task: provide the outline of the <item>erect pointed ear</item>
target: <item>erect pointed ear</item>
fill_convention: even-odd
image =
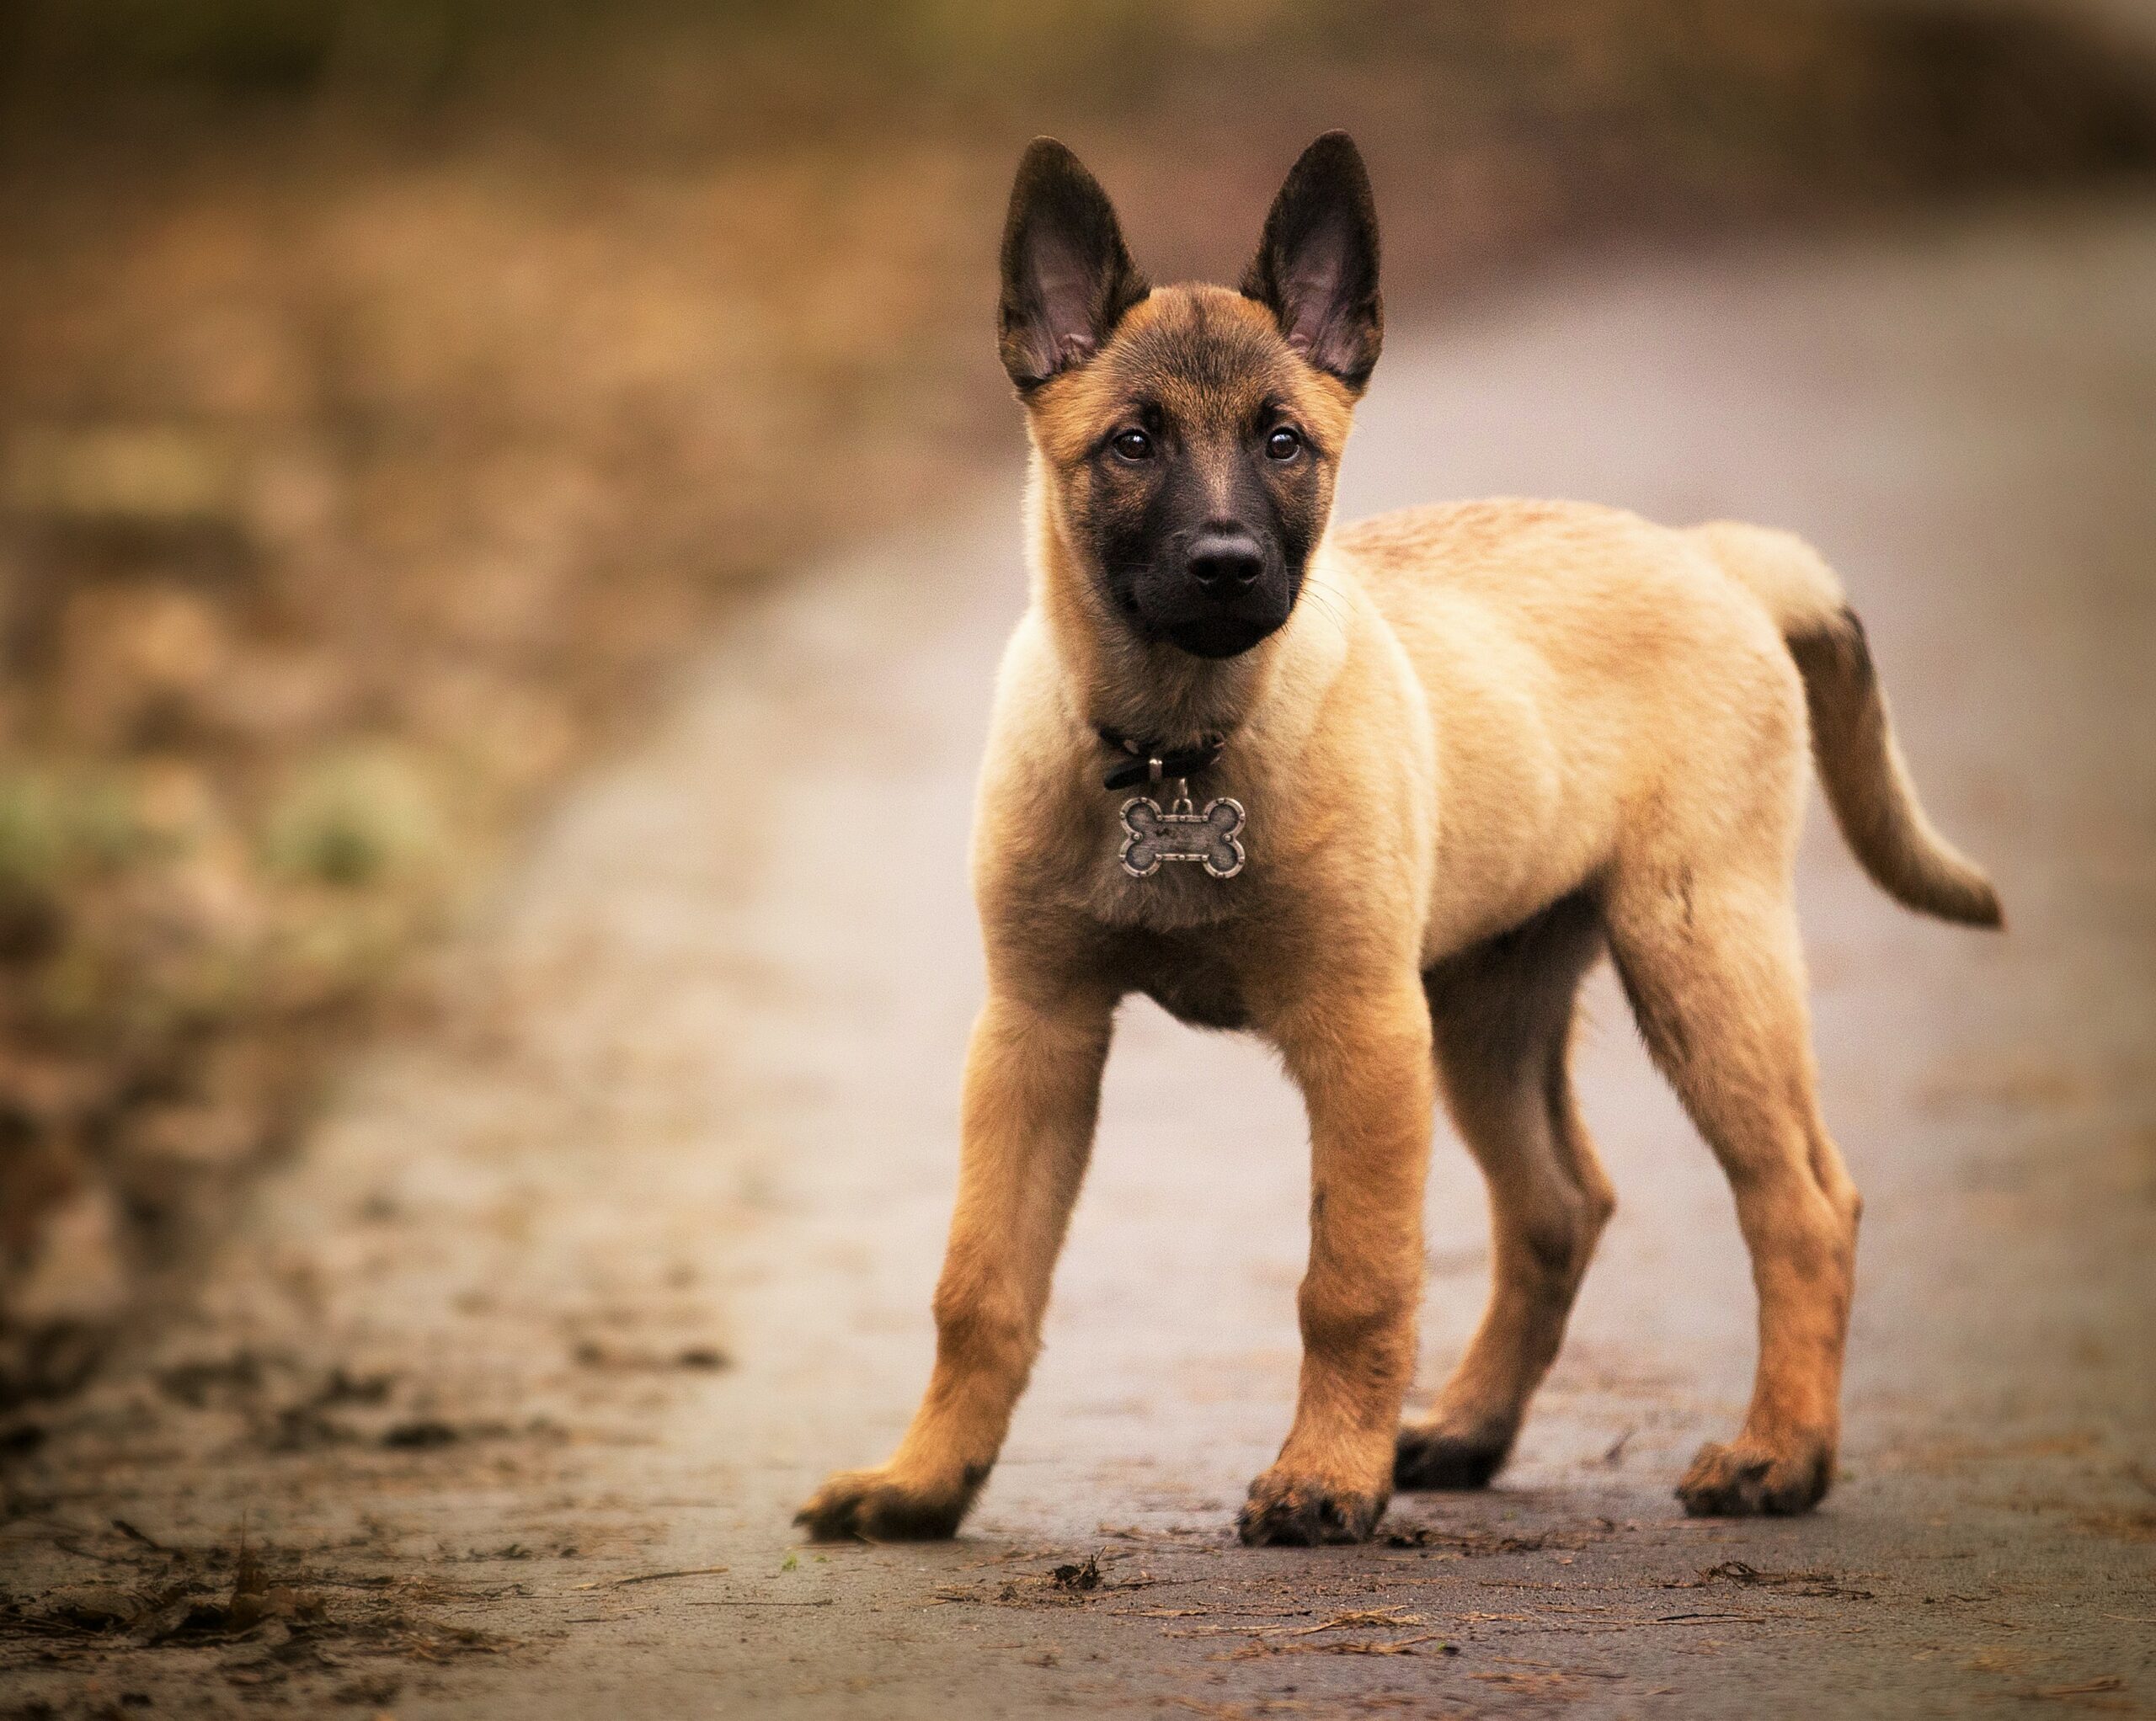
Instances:
[[[1258,251],[1241,283],[1242,293],[1271,308],[1283,337],[1315,367],[1333,375],[1359,395],[1377,361],[1382,343],[1382,310],[1379,284],[1380,239],[1370,184],[1359,152],[1346,131],[1334,130],[1311,143],[1290,171],[1267,216]]]
[[[1031,143],[1020,163],[1013,186],[1002,245],[998,345],[1005,367],[1021,392],[1030,391],[1070,366],[1084,361],[1105,344],[1123,314],[1150,293],[1150,285],[1130,261],[1112,204],[1101,187],[1066,146],[1043,136]]]

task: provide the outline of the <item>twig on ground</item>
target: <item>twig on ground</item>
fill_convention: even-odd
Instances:
[[[2116,1692],[2124,1688],[2124,1679],[2116,1676],[2108,1676],[2052,1687],[2030,1689],[2015,1694],[2024,1700],[2046,1700]]]
[[[1444,1640],[1443,1633],[1430,1633],[1407,1638],[1386,1640],[1348,1639],[1325,1643],[1250,1641],[1232,1652],[1228,1659],[1253,1659],[1282,1654],[1299,1654],[1384,1656],[1413,1654],[1419,1645],[1438,1643],[1440,1654],[1458,1654],[1456,1647]]]
[[[834,1605],[831,1598],[798,1600],[750,1598],[720,1598],[693,1601],[686,1605],[699,1606],[713,1606],[824,1607]]]
[[[585,1591],[600,1589],[621,1587],[665,1580],[726,1574],[732,1569],[727,1565],[716,1565],[702,1568],[670,1569],[632,1574],[610,1580],[597,1580],[572,1586],[573,1591]]]
[[[112,1527],[128,1538],[155,1552],[170,1556],[180,1556],[184,1551],[160,1543],[125,1519],[115,1517],[110,1521]]]

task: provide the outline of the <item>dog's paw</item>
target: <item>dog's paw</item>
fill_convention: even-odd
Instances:
[[[1329,1484],[1314,1478],[1286,1474],[1274,1469],[1258,1478],[1251,1485],[1249,1496],[1238,1517],[1237,1530],[1242,1542],[1248,1546],[1283,1545],[1294,1546],[1356,1543],[1369,1541],[1385,1508],[1388,1497],[1383,1490],[1364,1492]]]
[[[1511,1436],[1462,1436],[1446,1433],[1426,1425],[1403,1426],[1397,1435],[1394,1467],[1394,1486],[1403,1490],[1465,1490],[1486,1488],[1509,1456]]]
[[[1833,1465],[1833,1449],[1823,1442],[1805,1442],[1792,1451],[1777,1451],[1741,1438],[1729,1444],[1709,1443],[1700,1450],[1675,1490],[1688,1515],[1694,1516],[1791,1516],[1811,1511],[1828,1492]]]
[[[794,1523],[806,1529],[812,1541],[925,1541],[953,1537],[972,1500],[972,1488],[934,1487],[899,1480],[886,1468],[841,1473],[830,1479],[795,1516]]]

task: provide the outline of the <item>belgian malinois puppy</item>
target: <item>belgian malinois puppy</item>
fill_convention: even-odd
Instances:
[[[1004,658],[979,798],[973,863],[989,976],[964,1077],[961,1186],[935,1307],[938,1355],[922,1405],[886,1466],[832,1478],[799,1515],[817,1537],[924,1537],[953,1534],[989,1473],[1034,1358],[1052,1271],[1088,1158],[1113,1018],[1123,995],[1143,991],[1185,1021],[1263,1034],[1305,1094],[1314,1162],[1299,1406],[1278,1460],[1251,1484],[1239,1528],[1249,1543],[1353,1542],[1369,1536],[1393,1489],[1478,1487],[1506,1460],[1614,1201],[1567,1082],[1576,988],[1609,953],[1651,1051],[1730,1177],[1759,1297],[1756,1389],[1736,1438],[1702,1448],[1677,1490],[1694,1514],[1798,1513],[1817,1502],[1833,1476],[1860,1199],[1817,1111],[1792,879],[1808,745],[1844,836],[1873,879],[1904,904],[1953,921],[1999,924],[1992,886],[1925,821],[1894,743],[1861,628],[1828,567],[1796,538],[1736,523],[1670,530],[1609,507],[1506,499],[1428,507],[1336,528],[1329,513],[1352,416],[1381,347],[1378,232],[1364,166],[1344,133],[1305,152],[1278,193],[1241,288],[1149,285],[1128,254],[1109,199],[1066,147],[1037,141],[1019,167],[1002,251],[1001,351],[1029,422],[1032,603]],[[1494,1286],[1479,1332],[1426,1418],[1400,1425],[1415,1356],[1425,1170],[1438,1094],[1486,1176],[1495,1216]]]

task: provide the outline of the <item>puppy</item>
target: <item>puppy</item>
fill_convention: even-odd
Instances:
[[[1113,1018],[1123,995],[1142,991],[1185,1021],[1264,1035],[1305,1095],[1313,1153],[1310,1255],[1298,1302],[1304,1351],[1294,1425],[1239,1516],[1246,1543],[1311,1544],[1368,1538],[1395,1489],[1479,1487],[1501,1467],[1549,1365],[1613,1197],[1568,1084],[1576,988],[1602,955],[1611,956],[1647,1046],[1730,1178],[1759,1297],[1757,1383],[1741,1430],[1698,1452],[1677,1490],[1693,1514],[1800,1513],[1822,1498],[1833,1473],[1860,1198],[1818,1113],[1791,880],[1809,750],[1844,837],[1876,882],[1906,905],[1956,922],[1999,924],[1992,886],[1926,822],[1895,745],[1860,626],[1828,567],[1796,537],[1737,523],[1670,530],[1608,507],[1508,499],[1425,507],[1336,528],[1330,510],[1352,415],[1381,348],[1378,234],[1369,180],[1354,144],[1337,131],[1314,142],[1285,180],[1241,287],[1150,286],[1129,256],[1109,199],[1066,147],[1040,139],[1020,164],[1001,253],[1001,354],[1027,414],[1032,602],[1004,657],[979,797],[972,871],[987,945],[988,992],[965,1068],[960,1190],[935,1305],[937,1357],[920,1411],[886,1466],[833,1477],[798,1516],[817,1537],[952,1535],[990,1473],[1034,1358],[1052,1271],[1089,1155]],[[1426,1159],[1439,1095],[1487,1179],[1496,1225],[1492,1292],[1478,1333],[1426,1417],[1400,1424],[1415,1356]]]

